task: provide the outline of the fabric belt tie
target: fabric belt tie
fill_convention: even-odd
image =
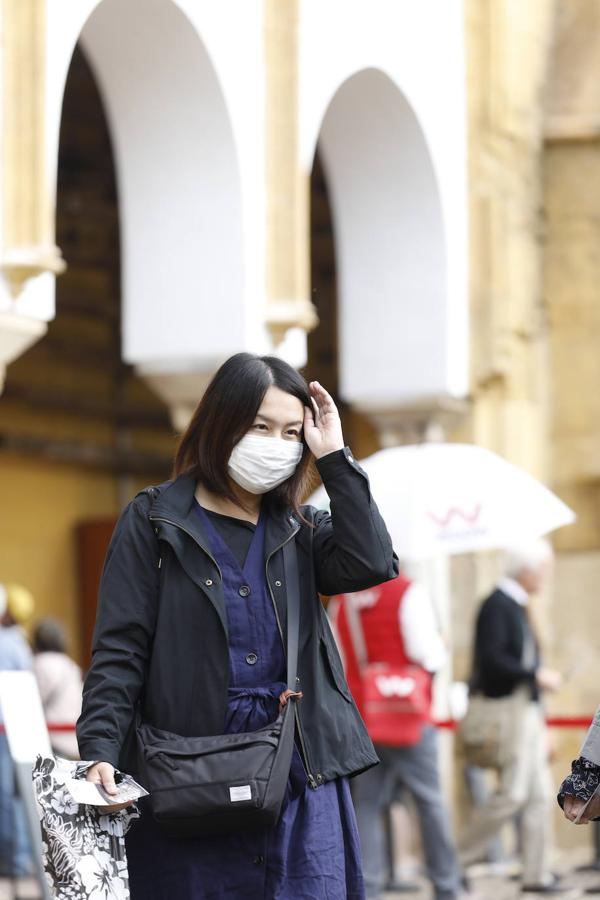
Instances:
[[[294,691],[288,688],[279,695],[280,713],[286,705],[289,699],[294,698],[299,699],[303,697],[303,693],[298,691]]]

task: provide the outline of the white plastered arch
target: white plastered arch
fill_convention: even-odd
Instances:
[[[101,0],[86,19],[79,38],[95,74],[107,114],[114,150],[118,184],[122,254],[123,354],[125,360],[153,374],[205,370],[244,341],[243,264],[241,190],[236,147],[226,104],[214,66],[196,28],[173,0]]]
[[[318,146],[326,175],[333,217],[338,291],[340,391],[345,400],[363,408],[386,408],[401,403],[417,402],[448,393],[448,315],[445,231],[437,182],[427,143],[415,113],[395,83],[382,71],[371,67],[353,74],[339,87],[328,106],[319,133]]]

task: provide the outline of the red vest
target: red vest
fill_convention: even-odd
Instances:
[[[330,612],[333,626],[340,643],[349,688],[356,698],[360,697],[360,674],[358,660],[355,653],[345,607],[348,602],[358,602],[360,609],[360,616],[368,663],[383,662],[399,665],[412,662],[407,656],[404,642],[400,627],[400,610],[404,596],[412,582],[402,574],[394,579],[376,587],[351,595],[339,595],[330,601]]]

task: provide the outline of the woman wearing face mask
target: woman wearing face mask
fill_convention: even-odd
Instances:
[[[329,394],[317,382],[307,383],[281,359],[240,353],[228,360],[214,376],[179,445],[172,481],[138,495],[123,512],[110,545],[101,584],[92,665],[85,684],[83,710],[77,729],[81,759],[101,760],[87,775],[114,794],[114,767],[135,773],[134,718],[139,699],[143,720],[174,734],[195,736],[254,731],[276,720],[286,681],[285,651],[280,625],[287,611],[283,548],[293,538],[299,567],[300,602],[298,730],[283,812],[275,827],[209,838],[177,839],[165,836],[143,800],[140,817],[126,837],[132,900],[202,900],[211,898],[266,898],[270,900],[358,900],[364,896],[357,835],[347,779],[378,761],[351,696],[318,594],[357,591],[397,576],[398,568],[389,537],[371,496],[367,479],[344,444],[338,412]],[[308,486],[311,453],[331,498],[331,515],[299,504]]]

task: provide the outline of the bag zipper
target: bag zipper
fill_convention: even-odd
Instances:
[[[190,750],[177,750],[176,748],[164,749],[157,749],[150,746],[150,752],[146,752],[146,756],[147,760],[158,758],[164,759],[172,768],[176,765],[173,761],[175,759],[180,759],[201,757],[204,758],[223,752],[223,747],[216,746],[201,752]],[[237,743],[227,747],[227,752],[236,752],[249,746],[266,745],[270,746],[276,749],[278,745],[278,741],[275,737],[264,736],[258,739],[251,739]]]
[[[266,579],[274,610],[278,628],[283,646],[284,650],[284,654],[287,660],[287,649],[283,634],[283,631],[277,606],[272,590],[268,574],[268,565],[273,555],[284,547],[299,531],[299,527],[281,544],[272,550],[265,562],[265,571]],[[298,733],[307,771],[307,779],[310,787],[315,790],[318,788],[318,784],[311,770],[312,769],[304,738],[303,729],[297,704],[294,704],[294,709],[295,717],[298,727]]]

